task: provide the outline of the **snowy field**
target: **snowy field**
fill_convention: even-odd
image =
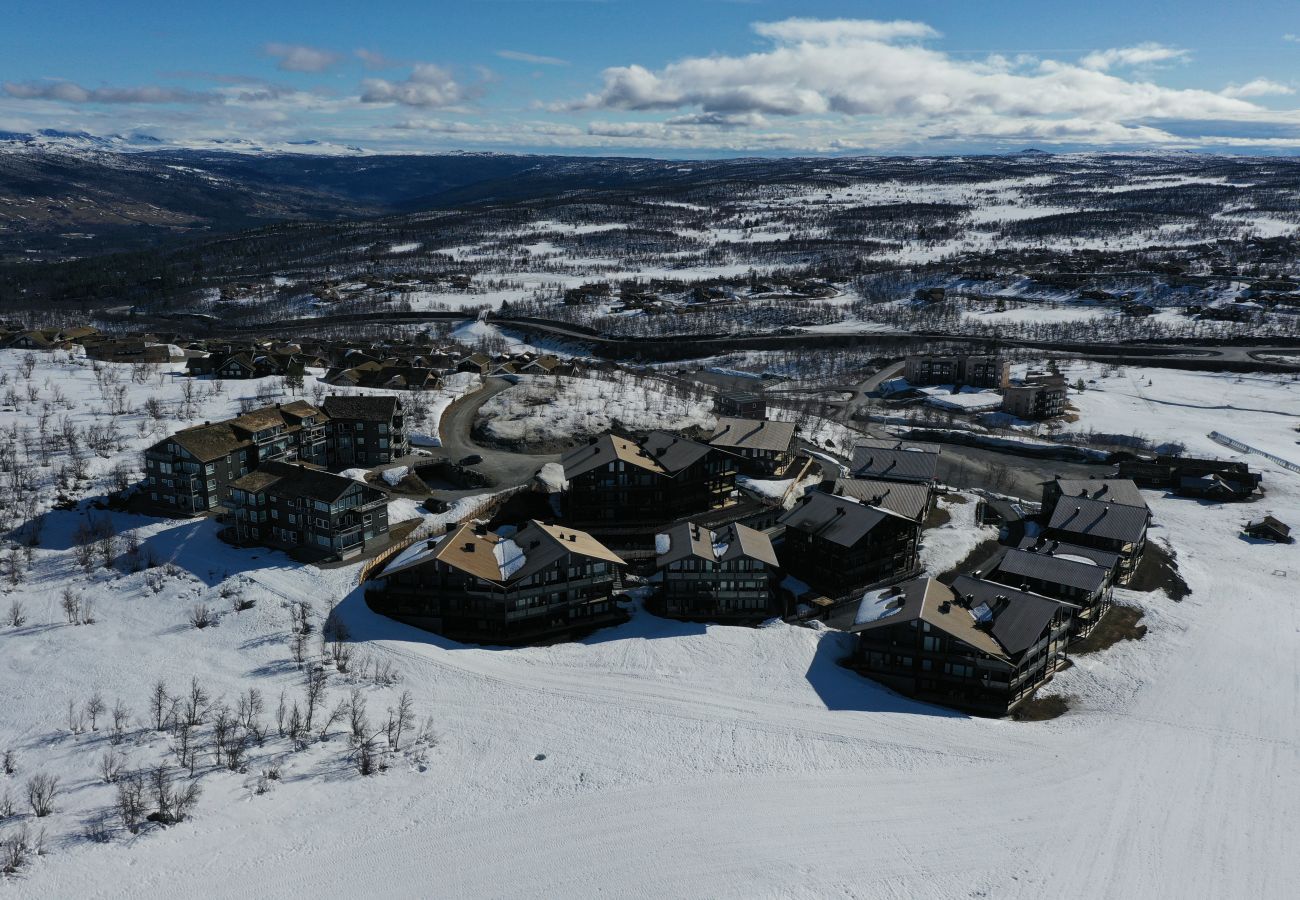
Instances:
[[[639,381],[621,372],[613,372],[607,377],[574,377],[520,376],[520,382],[488,400],[480,409],[479,416],[486,434],[496,440],[534,444],[558,438],[578,442],[607,431],[615,422],[633,431],[703,429],[711,429],[715,423],[711,400],[666,393],[663,383]]]
[[[1171,897],[1291,897],[1300,875],[1294,844],[1300,710],[1293,693],[1300,680],[1300,547],[1247,542],[1236,535],[1243,520],[1267,510],[1300,524],[1300,476],[1250,456],[1264,473],[1267,498],[1255,504],[1219,506],[1144,492],[1154,511],[1152,539],[1172,546],[1193,593],[1185,601],[1119,592],[1145,608],[1148,636],[1075,661],[1049,688],[1074,698],[1065,717],[1038,723],[978,719],[904,699],[835,665],[848,646],[839,632],[782,625],[756,629],[672,623],[637,610],[629,623],[578,643],[519,650],[467,648],[370,614],[355,585],[359,567],[303,568],[268,550],[236,550],[216,541],[214,523],[112,516],[119,537],[132,533],[165,564],[156,570],[82,569],[69,545],[85,511],[53,511],[21,584],[7,584],[0,615],[14,599],[27,605],[26,625],[0,628],[0,751],[14,749],[18,771],[0,783],[15,799],[15,817],[0,833],[45,830],[44,854],[0,889],[17,898],[226,896],[547,897]],[[187,694],[191,676],[232,707],[250,687],[262,692],[266,742],[248,747],[243,773],[214,764],[211,710],[197,729],[201,796],[187,820],[167,828],[147,823],[134,836],[112,821],[102,844],[85,835],[116,795],[97,770],[111,743],[108,712],[89,730],[83,706],[95,691],[132,711],[119,751],[129,771],[176,759],[176,737],[149,724],[149,693],[158,678],[175,694]],[[1142,392],[1115,379],[1075,400],[1087,417],[1140,415],[1144,432],[1201,450],[1200,435],[1215,428],[1280,453],[1296,439],[1294,384],[1275,380],[1206,376],[1130,369]],[[379,729],[409,690],[416,722],[378,775],[360,776],[348,738],[350,716],[324,721],[356,688],[371,729]],[[306,662],[326,661],[329,674],[312,736],[296,744],[276,732],[277,700],[304,704],[304,677],[293,660],[293,608],[305,600],[314,612]],[[327,605],[335,600],[354,652],[346,674],[321,653],[317,638]],[[28,814],[23,785],[35,773],[60,777],[53,814],[38,820]],[[94,601],[94,624],[66,625],[59,598],[65,586]],[[216,626],[196,630],[188,622],[194,604],[207,602],[220,617]],[[1215,408],[1225,398],[1285,416]],[[1182,377],[1205,377],[1193,394]],[[235,594],[256,605],[234,612]]]

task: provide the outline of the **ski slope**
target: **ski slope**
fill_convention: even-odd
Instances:
[[[1184,602],[1121,590],[1120,599],[1146,609],[1147,637],[1080,658],[1049,687],[1073,698],[1065,717],[1037,723],[979,719],[904,699],[837,666],[848,638],[837,632],[782,625],[753,629],[668,622],[638,609],[630,622],[577,643],[513,650],[465,647],[373,615],[353,585],[357,568],[296,567],[280,554],[222,546],[212,524],[121,518],[174,560],[180,573],[155,595],[138,574],[80,573],[65,548],[78,513],[54,513],[28,582],[10,593],[27,598],[32,622],[18,631],[0,628],[0,747],[16,746],[23,771],[0,785],[17,791],[30,771],[58,772],[66,786],[48,820],[49,851],[3,889],[14,897],[343,896],[428,897],[862,897],[866,898],[1291,897],[1300,875],[1294,844],[1299,803],[1300,547],[1247,542],[1236,535],[1243,520],[1267,511],[1300,525],[1300,477],[1257,458],[1268,494],[1255,504],[1217,506],[1146,491],[1156,522],[1150,538],[1173,548],[1192,593]],[[286,600],[333,601],[362,652],[392,663],[402,674],[398,686],[362,686],[374,717],[408,689],[439,735],[435,747],[397,754],[388,772],[363,779],[347,764],[343,729],[299,752],[273,737],[251,757],[249,774],[212,769],[201,776],[205,794],[188,822],[95,845],[80,836],[82,819],[111,799],[92,771],[105,737],[67,734],[64,706],[96,686],[142,713],[153,677],[180,688],[197,672],[215,696],[259,686],[273,707],[281,689],[300,694],[301,677],[288,657]],[[1188,386],[1165,371],[1133,373],[1081,396],[1084,415],[1140,416],[1145,433],[1188,442],[1214,427],[1271,448],[1295,441],[1295,416],[1178,407]],[[257,606],[200,632],[183,624],[188,607],[245,568]],[[60,625],[55,595],[65,582],[98,594],[98,623]],[[1224,405],[1240,386],[1227,375],[1196,382],[1200,406]],[[1285,411],[1293,387],[1278,379],[1248,382],[1254,400]],[[167,753],[168,737],[141,730],[128,748],[139,765]],[[269,794],[252,791],[254,770],[273,758],[284,772]],[[354,685],[331,675],[330,705]]]

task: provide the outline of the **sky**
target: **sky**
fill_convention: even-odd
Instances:
[[[378,0],[202,3],[146,0],[8,0],[0,37],[0,131],[54,130],[146,136],[180,147],[239,140],[272,147],[310,142],[380,151],[494,151],[669,156],[1006,152],[1032,147],[1048,150],[1128,149],[1291,154],[1300,150],[1300,4],[1292,0],[1224,0],[1048,2],[841,2],[758,0]]]

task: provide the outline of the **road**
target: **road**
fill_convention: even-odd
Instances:
[[[528,482],[545,463],[559,460],[561,454],[533,454],[479,445],[472,439],[472,429],[480,408],[488,400],[512,386],[511,382],[498,378],[487,378],[483,388],[455,402],[445,411],[440,424],[441,451],[454,462],[473,454],[481,456],[484,460],[474,467],[492,480],[497,487],[507,487]]]

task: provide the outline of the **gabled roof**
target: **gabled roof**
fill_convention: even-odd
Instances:
[[[655,431],[647,435],[641,446],[655,461],[671,474],[675,474],[687,468],[707,455],[712,449],[707,445],[663,431]]]
[[[962,607],[952,589],[932,578],[923,576],[901,584],[867,592],[862,599],[851,631],[857,633],[917,620],[927,622],[933,627],[995,658],[1009,661],[1008,653],[989,632],[978,627],[970,610]]]
[[[939,453],[919,449],[887,449],[860,445],[854,448],[851,469],[854,477],[894,479],[913,481],[933,481],[936,477]]]
[[[868,505],[885,509],[907,518],[920,521],[930,501],[931,487],[927,483],[890,481],[877,479],[837,478],[831,492],[836,495],[852,498]]]
[[[471,524],[463,524],[442,537],[415,545],[398,555],[382,572],[386,576],[436,560],[479,578],[503,585],[522,580],[550,566],[569,553],[618,565],[624,564],[622,559],[586,532],[530,520],[512,538],[489,532],[480,535]]]
[[[719,417],[714,433],[706,441],[712,446],[730,449],[746,449],[783,452],[789,449],[795,435],[795,423],[727,417]]]
[[[756,559],[773,566],[779,565],[767,534],[738,523],[729,524],[716,532],[691,522],[683,522],[677,524],[661,535],[656,535],[656,545],[663,546],[666,542],[667,548],[658,553],[657,566],[663,567],[679,560],[692,556],[711,562],[728,562],[742,558]]]
[[[1149,508],[1140,490],[1131,479],[1110,478],[1088,479],[1072,479],[1056,478],[1056,483],[1059,487],[1062,497],[1084,497],[1092,499]]]
[[[560,459],[565,471],[565,478],[570,480],[592,470],[619,460],[659,474],[667,474],[666,470],[652,457],[644,453],[634,441],[607,432],[586,445],[579,446],[566,452]]]
[[[1109,502],[1103,502],[1081,497],[1062,497],[1053,510],[1047,528],[1069,534],[1078,534],[1132,543],[1140,540],[1146,531],[1149,513],[1145,506],[1138,507]]]
[[[866,505],[846,497],[837,497],[818,491],[810,491],[793,507],[780,517],[779,523],[787,527],[810,533],[841,546],[852,547],[881,522],[889,518],[905,521],[912,521],[886,510]]]
[[[1289,537],[1291,531],[1290,527],[1271,515],[1267,515],[1259,519],[1249,522],[1246,528],[1249,531],[1254,531],[1265,530],[1273,532],[1283,537]]]
[[[991,572],[986,573],[986,577],[1004,583],[1016,584],[1019,577],[1041,580],[1051,584],[1093,592],[1100,590],[1104,586],[1109,574],[1108,569],[1090,562],[1075,560],[1023,550],[1009,550]]]
[[[631,439],[607,432],[589,443],[566,452],[561,459],[566,479],[571,479],[615,461],[621,461],[661,475],[673,476],[709,453],[712,447],[662,431],[655,431],[639,444]]]
[[[951,585],[963,610],[975,619],[986,618],[989,633],[1012,659],[1017,658],[1038,641],[1056,613],[1061,609],[1079,609],[1076,605],[965,575],[959,575]]]
[[[269,406],[249,411],[229,421],[232,426],[250,432],[257,432],[268,428],[279,427],[285,427],[287,423],[280,410],[274,406]]]
[[[279,496],[289,498],[301,498],[329,503],[335,502],[349,490],[359,487],[365,490],[382,493],[379,489],[353,479],[331,473],[324,469],[311,465],[278,461],[268,461],[260,464],[258,469],[231,482],[230,488],[254,492],[272,490]]]
[[[1016,549],[1031,551],[1038,554],[1066,558],[1077,558],[1111,570],[1116,567],[1120,559],[1119,554],[1108,551],[1048,538],[1041,536],[1035,537],[1024,537]]]
[[[181,447],[197,460],[201,462],[210,462],[224,457],[233,451],[251,445],[251,441],[236,431],[229,422],[219,422],[190,428],[178,432],[168,439]]]
[[[383,395],[357,396],[331,395],[325,399],[323,406],[326,413],[333,419],[344,419],[377,422],[388,422],[398,413],[399,403],[396,397]]]

